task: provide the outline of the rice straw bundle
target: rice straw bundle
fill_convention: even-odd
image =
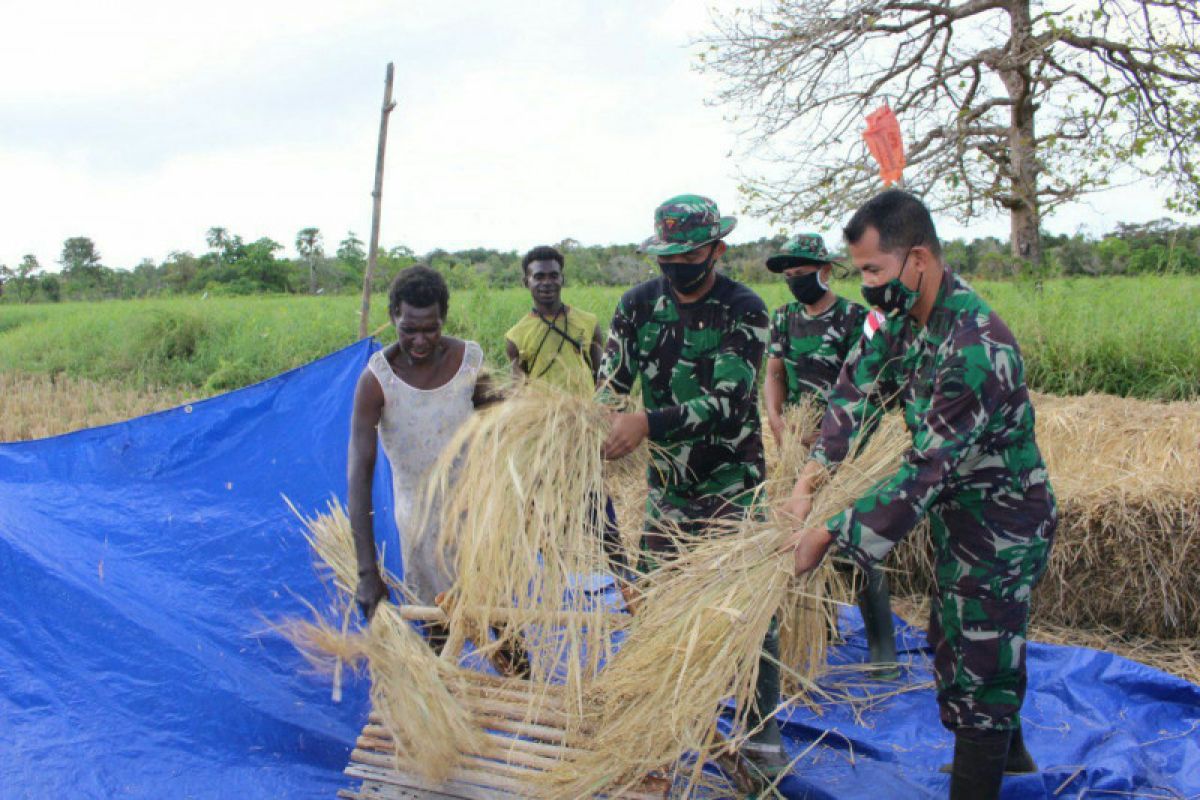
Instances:
[[[786,501],[808,457],[809,447],[803,442],[816,436],[820,428],[822,407],[806,394],[800,402],[785,409],[784,420],[787,435],[782,442],[776,440],[773,434],[764,438],[768,468],[768,498],[773,503]]]
[[[464,672],[458,665],[438,658],[424,640],[400,614],[393,604],[385,602],[376,607],[366,639],[366,649],[371,679],[371,703],[394,742],[398,767],[415,771],[434,782],[441,783],[457,765],[460,752],[480,752],[486,746],[483,733],[464,701],[467,689]]]
[[[1034,595],[1034,618],[1043,623],[1076,628],[1106,628],[1128,635],[1179,638],[1200,636],[1200,504],[1200,402],[1156,403],[1102,395],[1071,397],[1036,395],[1037,435],[1058,500],[1059,525],[1047,572]],[[928,536],[914,535],[897,549],[893,561],[897,593],[927,593],[933,584]]]
[[[496,638],[491,643],[475,641],[486,652],[509,642],[523,645],[528,653],[533,681],[562,678],[577,696],[607,650],[615,624],[612,613],[581,588],[580,580],[608,569],[603,543],[606,472],[631,468],[618,462],[607,468],[600,454],[609,429],[606,409],[590,399],[567,394],[539,381],[524,385],[505,400],[478,413],[461,427],[429,474],[423,516],[436,515],[435,524],[419,524],[419,531],[437,530],[440,552],[455,565],[456,580],[446,602],[450,640],[443,657],[454,658],[462,640],[491,626]],[[547,607],[570,612],[557,629],[549,633],[543,623]],[[495,616],[498,609],[506,610],[501,620]]]
[[[784,694],[803,696],[808,689],[808,679],[815,678],[824,666],[829,634],[836,633],[838,623],[837,604],[847,604],[852,598],[851,575],[836,569],[829,558],[811,574],[790,582],[778,613],[780,629],[780,659],[785,668],[782,678]],[[764,437],[768,467],[767,496],[773,504],[786,502],[808,457],[809,447],[803,443],[819,433],[823,407],[806,394],[800,402],[786,409],[784,420],[788,434],[782,442],[772,436]]]
[[[464,669],[440,659],[391,602],[379,603],[366,634],[347,630],[349,616],[353,611],[357,574],[354,543],[349,521],[342,506],[334,501],[326,513],[303,519],[307,540],[331,576],[335,589],[335,616],[342,617],[340,630],[313,609],[313,621],[289,620],[278,627],[314,665],[326,666],[331,657],[335,662],[335,693],[341,663],[367,662],[371,679],[371,701],[394,743],[398,765],[417,772],[436,783],[442,781],[457,764],[460,748],[483,748],[483,732],[462,699],[466,694]],[[396,589],[396,580],[387,574],[384,579]]]
[[[622,647],[588,691],[590,734],[580,734],[581,757],[561,764],[544,777],[556,796],[583,796],[628,788],[648,771],[668,766],[690,751],[700,756],[687,783],[686,794],[698,779],[703,762],[725,745],[715,736],[714,715],[722,700],[732,695],[738,708],[737,723],[743,726],[753,698],[763,639],[792,579],[792,555],[778,552],[791,536],[793,525],[772,512],[767,520],[714,521],[711,535],[686,542],[679,555],[643,581],[641,604]],[[898,424],[882,424],[866,448],[847,459],[814,499],[814,508],[804,524],[816,524],[845,508],[877,482],[893,473],[910,439]],[[820,638],[825,636],[820,612],[814,607],[807,611],[819,620]]]

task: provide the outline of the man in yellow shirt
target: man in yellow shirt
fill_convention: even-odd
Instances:
[[[602,342],[596,316],[581,309],[569,307],[561,301],[561,291],[565,281],[563,272],[564,258],[554,247],[540,246],[532,249],[521,259],[525,285],[531,291],[533,309],[506,333],[506,349],[514,374],[544,381],[572,393],[590,395],[594,389],[596,372],[602,352]]]

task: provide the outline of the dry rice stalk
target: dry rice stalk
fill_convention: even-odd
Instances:
[[[820,428],[822,408],[810,396],[804,396],[802,401],[785,409],[784,420],[788,435],[784,442],[777,441],[773,434],[764,437],[768,469],[768,498],[773,503],[786,501],[808,457],[809,446],[803,443],[818,434]]]
[[[850,578],[853,574],[835,569],[831,560],[827,560],[810,576],[790,581],[779,611],[781,661],[787,669],[783,672],[784,694],[804,697],[810,686],[806,679],[815,678],[824,666],[829,634],[837,631],[837,604],[849,603],[853,596]],[[786,502],[808,457],[809,447],[805,444],[819,432],[822,407],[806,394],[801,402],[785,410],[785,425],[790,434],[782,443],[772,436],[766,437],[768,470],[767,495],[773,505]],[[805,676],[805,680],[797,680],[797,676]]]
[[[784,668],[782,673],[783,693],[803,700],[811,689],[813,683],[823,672],[826,666],[826,657],[830,636],[838,631],[838,606],[850,602],[851,583],[845,574],[834,567],[832,559],[827,559],[811,574],[790,580],[777,613],[780,637],[780,659]]]
[[[492,624],[497,638],[491,643],[477,642],[485,651],[509,642],[523,643],[528,653],[534,681],[545,682],[554,677],[564,680],[577,697],[607,649],[614,628],[611,614],[580,588],[580,579],[608,569],[603,544],[606,475],[637,468],[618,461],[607,467],[600,454],[609,426],[605,408],[589,399],[576,397],[539,382],[523,385],[504,401],[476,414],[459,430],[429,474],[424,515],[438,514],[435,524],[417,526],[420,531],[438,530],[440,551],[454,564],[457,578],[448,598],[450,642],[444,657],[454,658],[459,641]],[[549,633],[539,623],[546,606],[575,612],[567,623]],[[504,620],[498,623],[491,611],[506,608]]]
[[[794,526],[772,511],[766,520],[715,521],[709,536],[687,540],[679,556],[643,580],[641,604],[620,650],[588,691],[590,735],[580,735],[581,756],[550,771],[544,778],[555,796],[579,796],[628,788],[648,771],[671,764],[690,750],[701,755],[692,777],[697,778],[700,764],[719,749],[712,726],[715,709],[731,694],[738,706],[737,723],[743,727],[754,693],[762,642],[769,624],[791,582],[791,554],[780,552]],[[806,523],[814,525],[848,506],[874,484],[893,473],[909,441],[907,433],[893,420],[879,428],[867,448],[847,459],[814,499],[814,508]],[[807,612],[820,622],[804,626],[824,639],[824,619],[814,607]],[[806,587],[814,595],[811,576]]]
[[[461,752],[480,752],[485,746],[484,734],[461,699],[466,693],[466,681],[461,668],[438,657],[391,603],[384,602],[378,606],[370,625],[365,647],[371,678],[371,702],[395,744],[397,767],[415,771],[434,782],[442,782],[456,766]]]
[[[35,374],[0,372],[0,442],[21,441],[59,435],[75,430],[113,423],[181,405],[196,395],[196,389],[177,389],[153,387],[135,390],[124,387],[114,382],[96,381],[57,373]]]
[[[347,630],[345,623],[353,607],[356,572],[354,545],[348,519],[340,503],[331,502],[327,513],[305,518],[306,538],[330,573],[335,587],[335,616],[343,617],[340,629],[311,607],[314,620],[289,620],[277,626],[315,666],[328,669],[333,658],[335,675],[343,662],[355,665],[366,659],[371,677],[371,701],[396,745],[396,755],[399,767],[417,772],[438,783],[456,766],[460,752],[484,747],[484,736],[462,699],[466,690],[465,671],[454,663],[440,659],[391,602],[379,604],[366,634]],[[395,580],[384,576],[394,586]]]

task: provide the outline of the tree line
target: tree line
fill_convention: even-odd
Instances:
[[[319,228],[302,228],[295,240],[297,258],[282,257],[283,245],[266,237],[247,242],[221,226],[207,231],[208,251],[199,255],[177,250],[158,263],[147,258],[129,270],[105,266],[95,243],[89,237],[70,237],[64,242],[56,271],[45,268],[34,255],[26,255],[14,268],[0,263],[0,302],[19,303],[132,298],[188,294],[347,293],[361,289],[366,263],[365,243],[350,231],[329,254]],[[1038,277],[1164,274],[1200,274],[1200,225],[1184,225],[1165,219],[1143,224],[1121,224],[1105,236],[1042,234],[1042,265],[1035,270],[1013,256],[1009,241],[995,237],[949,240],[942,244],[948,264],[965,275],[999,279],[1019,274]],[[452,290],[521,286],[520,252],[480,248],[455,251],[436,249],[419,256],[404,245],[381,249],[374,288],[382,292],[397,271],[420,261],[443,273]],[[568,280],[575,285],[629,286],[656,274],[655,261],[638,253],[635,244],[585,246],[570,238],[555,245],[566,255]],[[764,260],[781,245],[783,236],[731,245],[722,262],[725,273],[748,283],[771,279]]]

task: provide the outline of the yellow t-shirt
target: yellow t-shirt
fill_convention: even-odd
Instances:
[[[564,305],[563,309],[554,320],[542,318],[533,310],[507,331],[506,338],[516,346],[522,367],[530,378],[543,380],[566,391],[583,395],[591,395],[594,389],[593,369],[589,362],[591,345],[597,328],[597,317],[586,311]]]

